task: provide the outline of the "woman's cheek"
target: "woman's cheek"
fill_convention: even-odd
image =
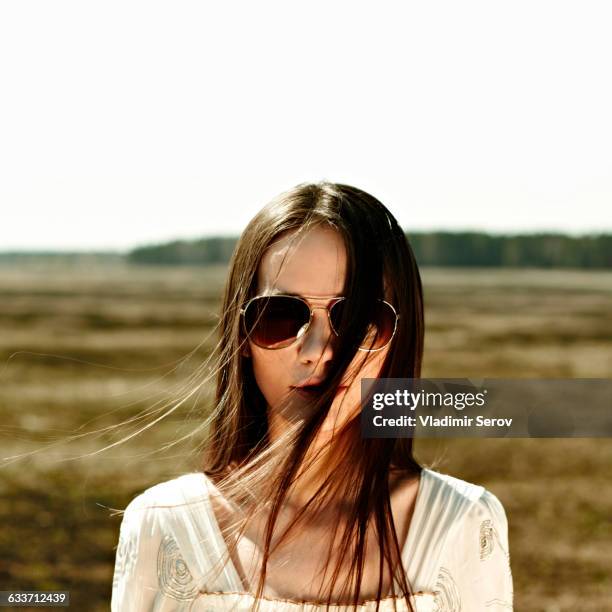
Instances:
[[[282,357],[277,352],[269,351],[256,347],[251,350],[253,371],[258,386],[270,406],[274,406],[280,402],[287,393],[287,385],[284,383],[285,379]]]
[[[389,349],[385,349],[381,351],[370,353],[358,353],[354,361],[349,368],[350,375],[348,380],[352,380],[351,387],[356,386],[360,392],[361,386],[361,380],[365,378],[378,378],[387,353]]]
[[[355,374],[349,377],[350,384],[346,391],[339,393],[336,397],[331,410],[337,416],[341,412],[346,419],[351,418],[359,414],[361,407],[361,381],[365,378],[377,378],[383,365],[388,350],[385,350],[374,353],[367,354],[367,358],[360,357],[361,361],[353,364]]]

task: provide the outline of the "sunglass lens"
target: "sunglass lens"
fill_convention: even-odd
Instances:
[[[372,321],[369,326],[364,339],[361,344],[361,348],[370,349],[381,349],[390,341],[394,334],[396,323],[396,314],[393,308],[386,302],[379,300],[375,306]]]
[[[245,322],[248,334],[253,342],[259,346],[266,348],[281,348],[294,341],[302,327],[307,324],[310,318],[310,313],[306,304],[298,299],[285,296],[272,296],[258,298],[252,301],[247,308],[245,314]]]
[[[359,346],[360,348],[370,350],[383,348],[389,342],[393,336],[396,324],[396,314],[393,308],[386,302],[380,300],[373,306],[373,310],[370,316],[370,321],[363,339]],[[346,311],[346,301],[342,300],[333,305],[330,315],[333,328],[337,334],[340,328],[342,319]]]

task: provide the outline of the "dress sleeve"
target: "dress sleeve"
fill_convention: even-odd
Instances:
[[[439,571],[436,587],[438,608],[439,612],[457,612],[462,609],[477,612],[509,612],[513,610],[513,582],[510,564],[507,517],[500,500],[492,493],[484,488],[482,495],[471,507],[445,551]]]
[[[161,539],[154,511],[145,494],[142,494],[132,500],[125,510],[120,528],[119,539],[116,554],[112,589],[111,612],[142,612],[152,610],[158,591],[157,566],[157,554]]]

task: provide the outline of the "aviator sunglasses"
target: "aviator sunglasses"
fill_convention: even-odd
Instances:
[[[273,350],[284,348],[292,344],[308,330],[315,309],[326,309],[330,326],[336,336],[345,310],[345,297],[337,296],[327,298],[278,294],[257,296],[247,301],[240,311],[243,320],[245,333],[253,343],[262,348]],[[369,352],[383,350],[395,335],[399,315],[391,304],[380,298],[374,306],[364,338],[357,349]],[[307,300],[332,300],[327,306],[312,307]]]

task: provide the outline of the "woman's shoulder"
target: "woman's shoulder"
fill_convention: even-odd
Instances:
[[[414,588],[434,591],[440,608],[476,610],[512,610],[512,577],[508,541],[508,525],[504,508],[498,497],[486,487],[424,467],[422,474],[421,517],[406,555],[405,562]]]
[[[439,539],[446,542],[455,534],[467,531],[476,531],[485,533],[493,529],[498,533],[501,539],[507,540],[508,524],[506,513],[503,504],[493,492],[483,486],[446,474],[425,467],[422,474],[423,498],[422,510],[425,514],[423,521],[423,529],[437,535]]]
[[[425,482],[429,484],[429,491],[427,509],[429,520],[435,522],[438,533],[444,532],[444,541],[454,533],[459,539],[468,534],[478,533],[480,553],[484,554],[493,537],[499,540],[507,552],[508,532],[508,522],[505,509],[499,498],[486,487],[426,468],[424,470]]]
[[[502,503],[494,493],[482,485],[470,482],[457,477],[424,467],[423,474],[425,486],[429,488],[430,501],[437,501],[444,505],[459,508],[473,508],[475,513],[484,512],[505,513]]]
[[[168,509],[204,504],[209,498],[209,479],[203,472],[192,472],[158,483],[147,488],[133,497],[124,511],[125,514],[134,514],[151,510]]]

